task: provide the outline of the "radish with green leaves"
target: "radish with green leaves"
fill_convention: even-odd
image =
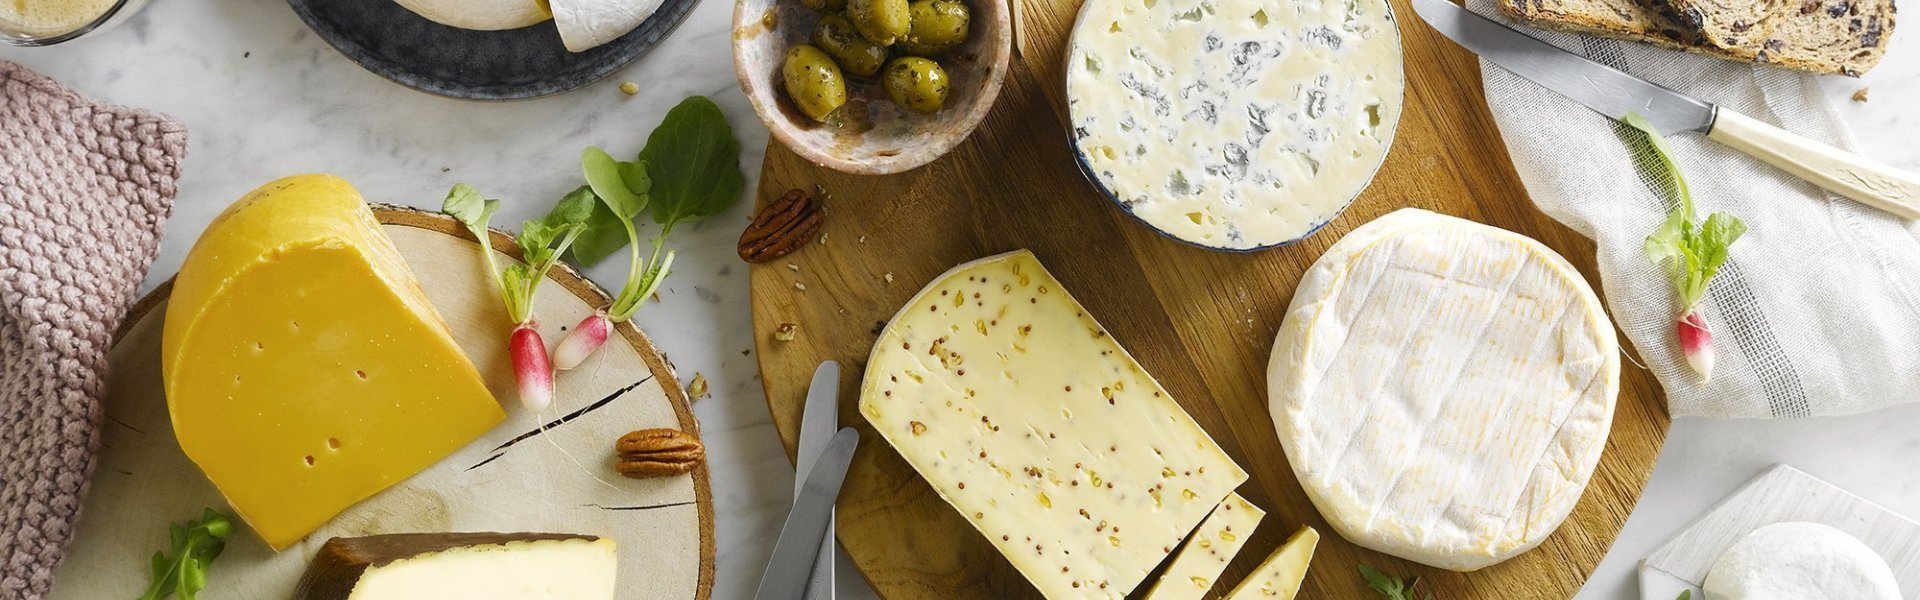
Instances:
[[[485,198],[468,184],[455,184],[443,204],[442,211],[463,224],[481,243],[481,252],[489,278],[501,292],[508,317],[515,325],[510,334],[509,353],[513,364],[519,397],[524,406],[535,412],[545,409],[552,401],[554,385],[552,364],[532,314],[534,294],[546,274],[581,234],[595,205],[590,194],[570,194],[559,202],[545,218],[525,222],[514,240],[521,250],[523,263],[500,266],[491,249],[488,222],[499,206],[499,200]]]
[[[582,151],[582,168],[588,184],[574,193],[597,197],[599,202],[584,226],[589,233],[571,250],[576,261],[588,266],[625,247],[629,249],[630,263],[627,281],[609,307],[591,314],[574,327],[554,350],[554,365],[563,370],[574,368],[600,348],[612,333],[613,325],[630,319],[646,299],[653,296],[669,273],[676,254],[664,245],[675,224],[723,212],[737,202],[745,185],[738,163],[739,146],[720,108],[704,96],[691,96],[672,109],[650,136],[635,162],[619,161],[595,146]],[[651,252],[643,258],[635,219],[648,209],[661,230],[651,241]],[[603,234],[616,229],[625,236]]]
[[[1683,308],[1676,322],[1676,335],[1687,363],[1705,382],[1710,381],[1715,359],[1712,335],[1704,315],[1698,310],[1710,282],[1727,259],[1728,249],[1747,229],[1738,218],[1722,212],[1711,213],[1702,224],[1696,225],[1694,207],[1687,184],[1664,139],[1643,116],[1629,113],[1624,122],[1646,133],[1657,155],[1674,183],[1679,201],[1665,220],[1645,242],[1645,250],[1652,263],[1666,266]]]

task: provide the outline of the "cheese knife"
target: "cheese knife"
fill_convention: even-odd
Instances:
[[[797,445],[795,499],[799,499],[804,490],[805,481],[797,475],[810,472],[838,425],[837,415],[840,368],[836,361],[821,362],[813,375],[804,405]],[[833,600],[835,596],[835,511],[830,506],[825,533],[820,542],[820,547],[805,596],[805,600]]]
[[[803,488],[787,518],[754,598],[758,600],[799,600],[804,598],[821,544],[820,540],[827,534],[827,523],[858,442],[858,434],[853,428],[843,428],[833,436],[807,474]]]
[[[1444,0],[1411,0],[1414,9],[1430,26],[1463,47],[1517,75],[1530,80],[1610,118],[1619,119],[1630,113],[1641,113],[1663,136],[1691,130],[1832,192],[1905,219],[1920,219],[1920,176],[1790,133],[1743,114],[1657,85],[1541,41]]]

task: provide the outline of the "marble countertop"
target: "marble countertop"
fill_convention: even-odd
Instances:
[[[0,58],[21,62],[98,98],[166,112],[190,128],[188,160],[172,220],[148,286],[174,272],[195,237],[218,211],[247,191],[282,174],[321,171],[346,176],[371,200],[435,208],[451,183],[468,182],[506,201],[497,223],[512,224],[541,212],[578,182],[578,148],[596,144],[616,154],[634,153],[667,109],[685,95],[707,94],[727,112],[742,143],[742,166],[754,182],[768,135],[735,85],[729,47],[730,2],[706,0],[660,48],[607,80],[558,97],[511,103],[479,103],[434,97],[402,88],[363,70],[317,39],[282,2],[267,0],[161,0],[116,30],[50,49],[0,49]],[[718,518],[719,570],[715,598],[749,598],[790,503],[792,474],[765,408],[752,349],[747,271],[732,249],[748,210],[744,202],[730,213],[678,228],[676,275],[636,319],[677,365],[684,379],[704,372],[713,396],[695,404],[709,448]],[[1920,472],[1910,459],[1920,455],[1920,404],[1860,416],[1787,422],[1679,420],[1623,534],[1579,598],[1637,598],[1636,562],[1742,482],[1775,462],[1786,462],[1884,505],[1920,516]],[[1920,117],[1902,109],[1920,104],[1920,30],[1899,29],[1885,64],[1864,79],[1824,78],[1823,86],[1852,127],[1861,152],[1885,161],[1920,171]],[[855,573],[842,570],[842,598],[872,598]],[[618,283],[624,266],[606,264],[588,273],[598,281]],[[620,81],[638,82],[641,92],[632,98],[616,90]],[[1869,103],[1849,100],[1860,87],[1871,87]]]

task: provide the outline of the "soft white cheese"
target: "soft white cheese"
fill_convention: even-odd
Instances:
[[[1466,572],[1491,565],[1535,547],[1559,526],[1579,499],[1603,450],[1619,385],[1619,350],[1614,330],[1595,294],[1567,261],[1538,242],[1512,232],[1418,209],[1402,209],[1359,227],[1338,241],[1304,274],[1278,333],[1268,369],[1271,412],[1289,462],[1310,499],[1337,532],[1360,546],[1437,567]]]
[[[549,0],[554,19],[565,47],[572,52],[582,52],[615,40],[640,26],[660,7],[662,0]]]
[[[614,541],[602,538],[510,542],[457,547],[415,556],[368,568],[354,587],[348,600],[612,600],[615,596],[616,559]]]
[[[1224,499],[1190,536],[1147,595],[1146,600],[1201,600],[1245,544],[1266,513],[1234,492]]]
[[[905,305],[880,334],[866,368],[859,411],[921,476],[992,543],[1041,593],[1050,598],[1120,598],[1132,591],[1247,475],[1028,252],[1018,251],[959,265],[931,283]]]
[[[1175,238],[1206,247],[1241,250],[1277,245],[1305,237],[1339,213],[1364,189],[1386,154],[1401,112],[1404,79],[1400,41],[1386,0],[1304,0],[1282,3],[1253,0],[1086,0],[1073,29],[1067,67],[1067,96],[1075,148],[1091,179],[1138,219]]]
[[[458,28],[474,30],[501,30],[521,28],[548,20],[552,17],[543,3],[537,0],[395,0],[398,4],[423,17],[441,24]]]
[[[1856,538],[1830,526],[1805,521],[1764,525],[1734,544],[1717,559],[1705,579],[1704,588],[1708,600],[1899,600],[1901,596],[1893,573],[1884,559]]]
[[[1254,573],[1240,583],[1226,596],[1226,600],[1292,600],[1298,593],[1309,566],[1319,538],[1318,532],[1310,527],[1303,526],[1257,568]]]

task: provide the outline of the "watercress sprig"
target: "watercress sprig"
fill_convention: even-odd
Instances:
[[[1420,580],[1417,576],[1404,580],[1392,575],[1387,574],[1364,564],[1358,564],[1357,568],[1370,589],[1376,591],[1386,600],[1420,600],[1415,588]],[[1433,595],[1429,592],[1423,600],[1433,600]]]
[[[210,508],[205,508],[199,519],[169,525],[170,549],[166,552],[156,552],[151,558],[151,583],[137,600],[158,600],[175,594],[182,600],[194,600],[198,592],[207,586],[209,565],[224,551],[225,539],[231,535],[234,527],[228,517]]]

